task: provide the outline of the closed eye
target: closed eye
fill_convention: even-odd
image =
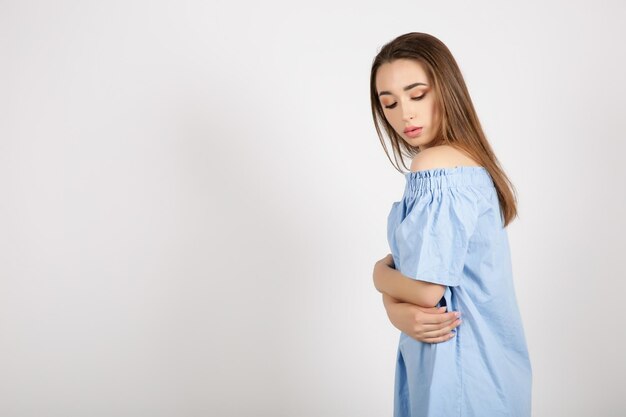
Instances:
[[[422,94],[422,95],[418,97],[410,98],[413,100],[418,101],[424,98],[426,94]],[[390,109],[396,108],[397,102],[391,105],[387,106],[385,106],[385,108]]]

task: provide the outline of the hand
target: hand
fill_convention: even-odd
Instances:
[[[450,332],[461,324],[461,320],[456,318],[455,312],[446,312],[435,307],[427,308],[413,304],[401,302],[385,294],[384,293],[385,305],[389,319],[395,327],[409,336],[418,341],[428,343],[440,343],[451,339],[456,333]]]

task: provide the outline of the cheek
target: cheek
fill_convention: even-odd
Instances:
[[[437,121],[439,113],[438,110],[437,106],[433,105],[432,104],[431,111],[431,120],[434,124]]]
[[[392,126],[396,126],[397,121],[394,118],[393,114],[387,113],[385,113],[385,118],[388,123]]]

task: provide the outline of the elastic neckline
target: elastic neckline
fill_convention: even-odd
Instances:
[[[469,166],[459,165],[454,167],[442,167],[416,171],[409,171],[404,174],[406,178],[407,177],[420,178],[437,176],[444,175],[451,175],[467,171],[483,171],[488,172],[485,166]]]
[[[472,166],[458,165],[454,167],[442,167],[416,171],[411,171],[404,173],[406,180],[406,187],[407,191],[422,191],[472,185],[475,186],[494,186],[492,179],[486,167],[482,166]]]

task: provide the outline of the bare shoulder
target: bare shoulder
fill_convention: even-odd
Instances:
[[[413,158],[410,169],[412,171],[418,171],[439,168],[455,167],[460,165],[467,166],[478,166],[480,165],[464,152],[449,145],[441,145],[426,149],[420,152]]]

